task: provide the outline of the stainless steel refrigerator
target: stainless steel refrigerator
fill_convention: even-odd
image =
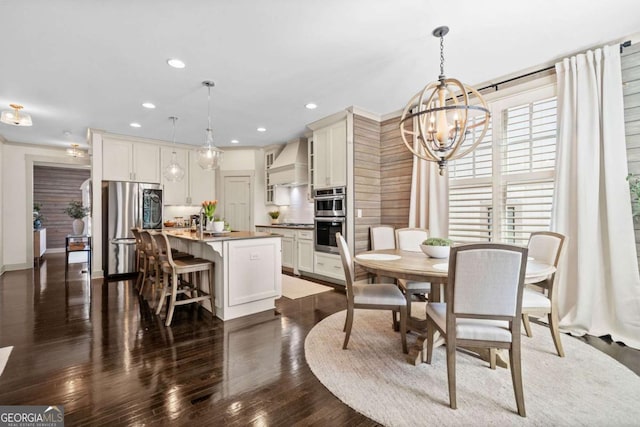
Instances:
[[[162,226],[162,207],[163,203],[162,194],[162,188],[161,184],[107,181],[103,181],[102,186],[103,221],[103,269],[106,276],[135,273],[135,239],[131,231],[134,227],[138,228],[160,230]]]

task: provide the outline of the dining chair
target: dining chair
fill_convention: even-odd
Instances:
[[[353,323],[355,309],[370,309],[400,311],[400,331],[403,353],[408,354],[406,335],[407,314],[404,296],[397,286],[393,284],[382,283],[376,284],[354,283],[354,264],[348,247],[345,240],[340,233],[336,233],[336,238],[345,274],[347,305],[347,312],[344,329],[345,337],[343,345],[343,349],[347,349]]]
[[[416,252],[422,252],[420,244],[428,238],[428,230],[420,228],[402,228],[395,231],[396,247],[401,250]],[[405,296],[408,316],[411,317],[411,303],[414,295],[424,295],[428,298],[431,291],[431,284],[427,282],[408,281],[403,279],[398,279],[398,285]]]
[[[371,250],[396,249],[395,236],[395,227],[388,225],[376,225],[370,227],[370,234]]]
[[[155,313],[159,316],[166,297],[171,296],[165,325],[170,327],[176,306],[200,302],[206,300],[210,301],[212,313],[215,317],[214,283],[214,262],[199,258],[192,258],[174,259],[169,240],[165,233],[158,233],[153,235],[158,250],[159,268],[161,269],[163,278],[160,299]],[[207,274],[209,292],[202,290],[202,275]],[[179,276],[183,276],[188,274],[192,277],[190,281],[181,280]],[[180,300],[176,299],[178,295],[184,296]]]
[[[429,302],[426,307],[427,321],[427,346],[426,363],[431,364],[434,342],[434,334],[438,330],[446,342],[446,354],[450,407],[456,410],[456,346],[493,349],[500,348],[509,350],[511,374],[518,412],[522,417],[526,417],[521,368],[521,349],[520,320],[522,305],[522,297],[527,258],[527,248],[501,244],[483,243],[452,247],[449,261],[445,303]]]
[[[538,317],[546,314],[548,319],[549,327],[556,350],[560,357],[564,357],[564,351],[560,338],[558,312],[556,297],[557,292],[554,285],[555,273],[541,280],[526,285],[535,285],[536,289],[526,286],[523,292],[522,313],[522,319],[525,331],[528,337],[532,337],[529,319],[530,315]],[[557,268],[564,242],[566,236],[553,232],[533,232],[530,237],[528,244],[529,256],[540,262],[551,265]]]

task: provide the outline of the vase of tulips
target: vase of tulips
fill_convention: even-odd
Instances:
[[[207,230],[212,230],[213,226],[214,214],[217,206],[218,200],[213,200],[211,201],[206,201],[202,202],[202,206],[205,216],[207,220],[206,226]]]

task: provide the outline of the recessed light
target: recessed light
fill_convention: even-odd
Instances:
[[[185,63],[179,59],[173,58],[168,60],[167,61],[168,65],[169,65],[172,67],[180,69],[185,68]]]
[[[151,109],[155,109],[156,107],[153,103],[149,102],[145,102],[141,104],[144,108]]]
[[[136,128],[140,128],[141,126],[142,125],[136,122],[132,122],[131,124],[130,122],[130,126]]]
[[[305,108],[312,110],[317,108],[317,104],[313,103],[307,103],[305,106]]]
[[[266,132],[267,129],[263,127],[258,127],[257,130],[259,132]]]
[[[239,140],[235,139],[231,140],[230,142],[234,144],[238,144],[239,142]]]

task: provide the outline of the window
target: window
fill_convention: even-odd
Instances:
[[[463,158],[451,162],[448,168],[450,193],[449,198],[449,237],[461,242],[488,241],[518,244],[526,244],[531,232],[549,230],[553,195],[556,151],[557,105],[554,88],[549,86],[514,96],[497,99],[490,103],[492,122],[489,130],[476,150]]]

